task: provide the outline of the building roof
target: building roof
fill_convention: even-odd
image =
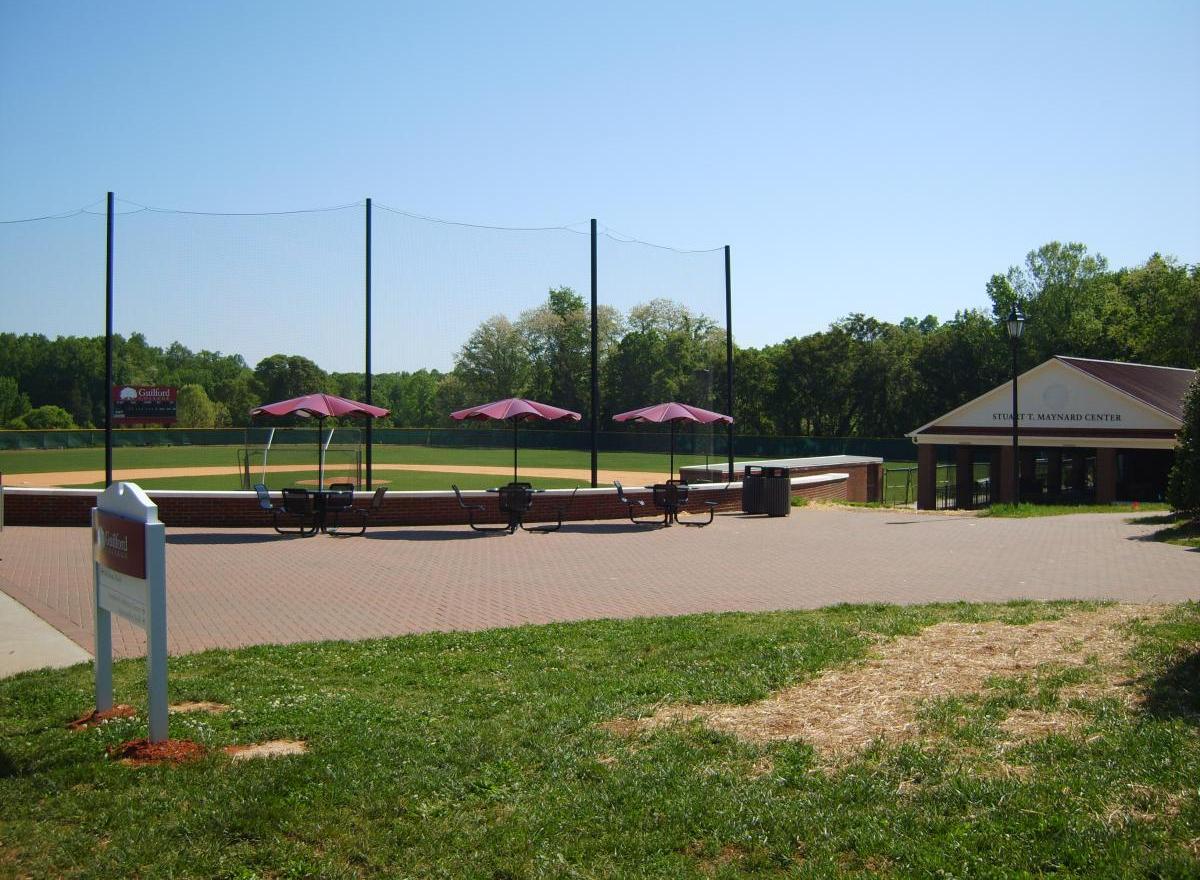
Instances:
[[[1149,448],[1171,448],[1178,443],[1178,432],[1182,422],[1183,400],[1198,371],[1184,369],[1062,356],[1055,356],[1021,374],[1020,379],[1025,409],[1020,416],[1022,433],[1029,437],[1113,440],[1127,440]],[[1009,393],[1013,387],[1010,380],[905,435],[917,442],[983,443],[982,438],[999,436],[1011,432]]]
[[[1183,417],[1183,400],[1190,385],[1196,376],[1196,370],[1062,356],[1056,356],[1055,359],[1181,421]]]

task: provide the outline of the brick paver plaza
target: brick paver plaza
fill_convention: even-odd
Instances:
[[[282,538],[267,530],[168,529],[169,650],[174,654],[259,643],[364,638],[434,630],[470,629],[606,617],[809,608],[842,602],[1000,601],[1014,599],[1109,598],[1135,602],[1173,602],[1200,598],[1200,552],[1141,539],[1159,526],[1132,524],[1122,515],[1102,514],[1024,519],[997,519],[863,510],[803,509],[781,519],[724,515],[708,528],[645,529],[625,522],[568,523],[556,534],[477,535],[464,527],[380,528],[361,538]],[[0,536],[0,589],[89,650],[92,646],[90,532],[83,528],[8,527]],[[145,653],[142,632],[118,619],[113,646],[121,657]]]

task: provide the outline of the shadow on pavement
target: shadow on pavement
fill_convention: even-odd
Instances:
[[[300,536],[284,536],[273,533],[175,533],[167,532],[166,539],[167,544],[192,545],[230,545],[267,543],[295,538]]]
[[[504,532],[481,533],[472,531],[466,526],[453,529],[437,529],[425,527],[407,527],[369,529],[365,535],[352,537],[361,537],[373,540],[432,541],[470,540],[492,537],[504,536]]]
[[[662,527],[662,523],[649,522],[644,525],[635,524],[627,522],[614,522],[612,523],[564,523],[561,530],[565,533],[596,534],[611,534],[652,532]]]
[[[1183,520],[1176,514],[1169,514],[1164,516],[1144,517],[1125,520],[1129,525],[1140,525],[1153,524],[1166,526],[1152,532],[1128,536],[1128,540],[1159,543],[1173,543],[1173,539],[1194,539],[1200,537],[1200,525],[1195,522]],[[1192,547],[1182,544],[1177,544],[1180,548],[1193,552],[1200,552],[1200,547]]]

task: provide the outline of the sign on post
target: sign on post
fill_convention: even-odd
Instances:
[[[95,699],[98,712],[113,707],[112,668],[112,614],[117,614],[147,631],[148,646],[149,742],[161,742],[168,739],[165,572],[165,527],[158,519],[156,506],[135,483],[116,482],[100,495],[92,512],[95,628]]]

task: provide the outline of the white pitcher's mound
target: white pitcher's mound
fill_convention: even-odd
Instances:
[[[307,746],[305,742],[292,740],[273,740],[255,744],[226,746],[224,750],[235,761],[278,757],[303,754],[307,752]]]

